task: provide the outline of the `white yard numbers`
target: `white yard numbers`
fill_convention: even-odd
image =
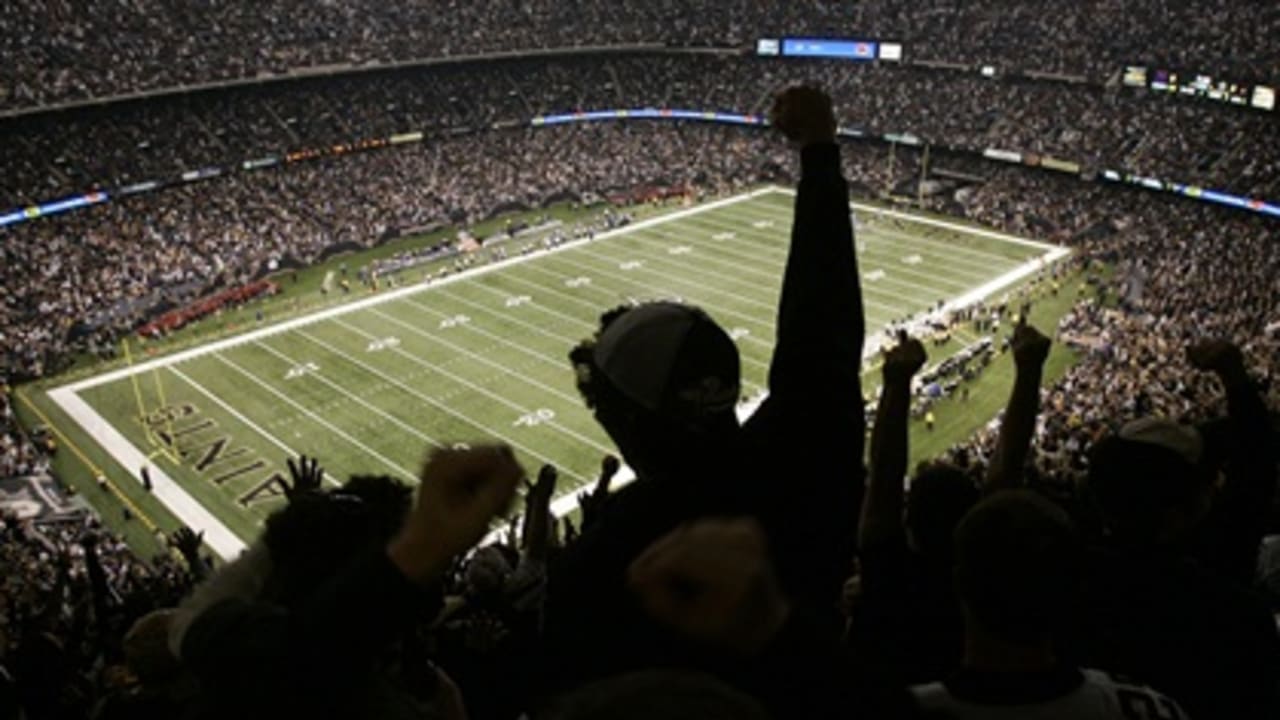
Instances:
[[[370,342],[367,347],[367,352],[378,352],[383,350],[399,348],[401,341],[396,337],[385,337],[387,338],[376,339]]]
[[[757,220],[752,223],[752,227],[759,229],[764,229],[772,227],[775,223],[771,220]]]
[[[540,408],[536,410],[520,416],[517,420],[513,422],[513,426],[520,427],[534,427],[544,423],[549,422],[555,419],[555,412],[547,408]]]
[[[672,255],[684,255],[692,252],[692,248],[687,245],[678,245],[680,246],[675,246],[668,249],[668,253]]]
[[[885,277],[885,273],[882,269],[873,270],[866,274],[865,279],[869,281],[875,281],[883,279]]]
[[[713,240],[721,241],[732,240],[736,238],[736,233],[727,231],[717,233],[712,236]]]
[[[591,278],[584,276],[579,276],[577,277],[569,278],[564,281],[565,286],[571,288],[577,288],[586,286],[591,284]]]
[[[506,298],[505,303],[505,307],[512,308],[528,304],[532,302],[531,296],[527,295],[519,295]]]
[[[918,254],[914,254],[904,257],[902,260],[902,262],[909,265],[914,265],[922,263],[922,257]]]
[[[737,340],[751,335],[748,329],[740,327],[735,327],[730,330],[729,334],[732,340]]]
[[[460,314],[441,320],[439,327],[441,329],[448,329],[468,324],[472,321],[468,316]]]
[[[643,261],[635,260],[629,260],[631,261],[626,261],[619,264],[619,269],[626,271],[635,270],[643,267],[644,265]]]
[[[290,380],[302,377],[308,374],[319,372],[319,366],[313,362],[306,362],[292,367],[285,375],[285,380]]]

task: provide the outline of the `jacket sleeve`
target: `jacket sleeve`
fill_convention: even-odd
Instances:
[[[790,250],[783,282],[777,321],[776,344],[769,377],[770,395],[783,402],[831,408],[841,413],[855,408],[860,428],[864,425],[859,371],[865,328],[847,185],[841,174],[839,146],[832,144],[816,144],[804,148],[801,154],[802,175],[796,196]],[[861,432],[857,444],[862,447]]]

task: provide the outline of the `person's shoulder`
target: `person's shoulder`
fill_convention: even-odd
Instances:
[[[1188,717],[1177,701],[1140,682],[1124,676],[1093,669],[1084,669],[1085,689],[1094,694],[1100,703],[1107,711],[1109,717],[1125,720],[1132,718],[1159,718],[1163,720],[1184,720]]]

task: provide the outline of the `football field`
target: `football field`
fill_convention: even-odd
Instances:
[[[301,453],[318,456],[333,483],[354,474],[387,474],[413,483],[427,449],[492,439],[510,443],[531,475],[545,462],[561,469],[556,511],[570,511],[575,491],[593,481],[601,456],[614,450],[578,397],[566,353],[594,331],[601,312],[619,304],[662,298],[698,304],[730,331],[743,355],[744,414],[764,392],[780,283],[789,240],[793,193],[768,188],[652,218],[588,239],[488,264],[444,279],[381,290],[347,304],[51,389],[51,399],[138,482],[139,469],[149,465],[156,498],[183,523],[204,531],[207,543],[222,557],[232,556],[258,533],[262,519],[284,502],[272,479],[287,475],[286,458]],[[890,210],[856,206],[857,241],[868,333],[945,301],[962,304],[1001,292],[1065,253],[1052,246]]]

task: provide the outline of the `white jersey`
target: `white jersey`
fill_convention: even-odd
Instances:
[[[1187,720],[1187,715],[1175,701],[1146,686],[1131,683],[1096,670],[1086,669],[1081,671],[1084,681],[1060,695],[1042,701],[1022,704],[1003,703],[994,698],[979,699],[958,697],[941,682],[912,686],[911,691],[919,708],[926,711],[936,711],[957,720]]]

